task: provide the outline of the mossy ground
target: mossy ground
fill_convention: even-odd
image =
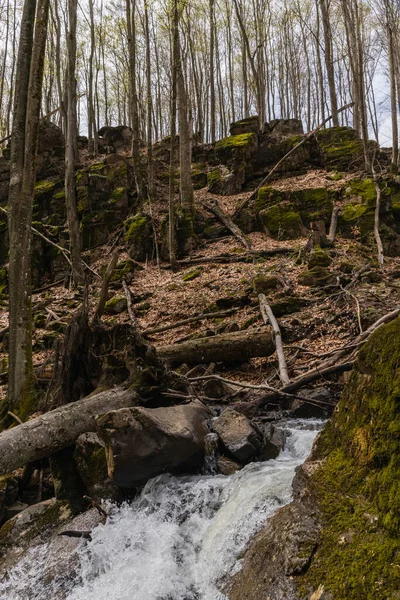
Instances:
[[[336,600],[395,600],[400,589],[400,360],[400,318],[374,333],[369,343],[360,352],[356,367],[335,413],[317,443],[314,458],[324,460],[313,479],[313,486],[323,517],[323,528],[318,550],[302,584],[309,589],[315,589],[321,582]]]

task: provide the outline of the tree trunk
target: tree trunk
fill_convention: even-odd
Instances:
[[[227,362],[238,361],[242,362],[254,357],[264,357],[272,355],[276,349],[271,331],[252,329],[252,330],[237,332],[193,340],[179,344],[174,344],[157,348],[158,355],[169,362],[179,364],[184,363],[192,365],[214,362]]]
[[[0,476],[7,474],[33,461],[48,457],[54,453],[73,444],[80,434],[90,431],[96,431],[96,416],[104,414],[109,411],[134,406],[138,400],[137,393],[130,389],[125,390],[121,387],[115,387],[53,410],[0,434]]]
[[[183,209],[193,210],[193,187],[191,177],[191,152],[190,133],[188,117],[188,97],[184,77],[179,36],[179,27],[176,31],[177,39],[175,51],[176,55],[174,61],[176,70],[178,105],[179,136],[180,176],[180,189],[181,201]]]
[[[33,395],[31,288],[31,232],[32,212],[36,172],[36,162],[44,62],[49,6],[49,0],[39,0],[35,24],[36,0],[26,0],[22,18],[15,90],[15,98],[10,167],[9,216],[10,256],[9,265],[10,299],[9,332],[10,330],[8,400],[11,410],[27,406]]]
[[[77,138],[78,134],[77,127],[76,90],[76,78],[75,74],[76,64],[76,36],[77,14],[77,0],[68,0],[69,29],[67,39],[68,50],[67,85],[67,124],[65,158],[65,192],[70,252],[72,268],[72,280],[75,287],[84,283],[84,272],[81,255],[81,245],[80,230],[76,202],[75,167],[77,155]]]

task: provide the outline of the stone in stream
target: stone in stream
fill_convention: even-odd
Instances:
[[[136,407],[111,411],[97,419],[99,435],[105,441],[108,472],[109,476],[116,485],[127,489],[141,486],[151,478],[166,472],[174,472],[194,469],[200,466],[204,460],[205,436],[209,433],[207,423],[211,415],[208,410],[202,403],[197,401],[189,404],[151,409]]]
[[[262,437],[259,432],[253,426],[247,417],[231,409],[226,409],[218,418],[213,421],[213,429],[218,435],[223,445],[234,458],[240,462],[246,462],[255,457],[260,452],[262,445]]]

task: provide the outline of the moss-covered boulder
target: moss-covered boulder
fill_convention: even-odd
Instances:
[[[226,196],[227,195],[232,195],[240,193],[244,184],[246,179],[245,170],[245,164],[244,162],[236,166],[235,173],[222,166],[214,168],[207,176],[208,191],[214,194]]]
[[[123,296],[115,296],[106,302],[105,309],[105,313],[110,315],[114,315],[119,314],[127,310],[127,299]]]
[[[11,475],[7,475],[0,477],[0,525],[3,523],[6,512],[8,507],[9,507],[17,500],[19,491],[18,486],[18,480]]]
[[[208,182],[207,174],[204,169],[199,166],[195,166],[191,171],[191,176],[193,187],[193,189],[197,190],[206,187]]]
[[[279,277],[275,275],[265,275],[259,274],[253,278],[252,284],[253,288],[256,293],[264,293],[264,294],[277,289],[279,287],[280,283]]]
[[[259,212],[265,209],[280,203],[286,199],[286,195],[283,191],[275,189],[270,186],[266,186],[259,189],[255,203],[256,210]]]
[[[334,284],[336,280],[336,276],[330,271],[326,268],[322,266],[315,266],[310,269],[302,273],[298,277],[298,284],[309,287],[322,287],[327,285]]]
[[[278,318],[287,315],[293,314],[298,312],[309,305],[310,301],[305,298],[298,296],[291,296],[285,295],[281,298],[279,298],[271,304],[271,308],[274,314]]]
[[[375,214],[375,210],[373,207],[363,204],[359,204],[349,203],[344,206],[339,217],[339,229],[341,233],[348,236],[359,237],[363,242],[373,233]]]
[[[354,129],[347,127],[331,127],[333,128],[323,129],[316,134],[316,138],[320,154],[320,158],[325,168],[335,170],[348,170],[353,167],[357,167],[363,159],[363,144],[358,134]]]
[[[230,135],[235,136],[245,134],[250,134],[252,133],[257,134],[259,130],[259,120],[258,116],[252,116],[246,118],[239,121],[234,122],[230,124]]]
[[[306,235],[307,231],[303,223],[300,215],[293,204],[289,202],[283,202],[279,204],[263,210],[259,214],[264,229],[275,239],[295,239]]]
[[[76,464],[79,475],[84,483],[90,497],[96,499],[116,499],[118,495],[118,489],[109,479],[108,475],[106,455],[104,442],[93,432],[83,434],[77,439],[73,456]]]
[[[319,221],[323,220],[326,224],[330,223],[333,207],[333,200],[335,196],[335,192],[330,191],[325,188],[307,188],[305,189],[297,190],[290,192],[290,199],[296,207],[299,212],[303,222],[307,227],[311,221]]]
[[[111,277],[111,282],[120,282],[124,279],[129,283],[133,278],[136,267],[135,262],[131,259],[125,259],[118,262]]]
[[[400,587],[399,559],[400,553],[400,318],[378,329],[360,351],[348,384],[331,419],[317,440],[310,457],[297,473],[294,483],[294,501],[276,513],[250,545],[243,559],[243,569],[235,578],[229,594],[231,600],[242,599],[244,589],[248,600],[271,597],[304,600],[315,598],[341,600],[398,600]]]
[[[125,234],[124,232],[124,237],[130,257],[135,260],[142,261],[152,257],[154,250],[154,236],[153,232],[152,219],[149,214],[140,212],[126,220],[124,224]]]
[[[70,447],[59,451],[51,456],[50,460],[50,464],[56,499],[59,500],[66,500],[74,513],[81,511],[87,506],[83,497],[87,492],[84,484],[79,474],[73,459],[74,448]]]
[[[315,247],[312,252],[307,263],[309,269],[313,269],[315,267],[328,267],[332,264],[332,259],[327,252],[326,252],[319,247]]]

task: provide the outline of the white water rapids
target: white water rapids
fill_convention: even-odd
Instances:
[[[291,500],[291,484],[296,467],[304,461],[310,452],[314,438],[321,427],[321,421],[289,421],[283,426],[290,433],[284,450],[277,459],[261,463],[253,463],[231,476],[213,475],[178,477],[163,475],[148,482],[138,499],[131,503],[113,507],[107,524],[93,529],[91,542],[80,541],[73,570],[65,577],[46,578],[43,573],[49,572],[56,559],[51,550],[51,542],[32,549],[8,574],[7,578],[0,582],[0,600],[226,600],[221,591],[221,582],[240,568],[240,554],[254,534],[272,513]]]

